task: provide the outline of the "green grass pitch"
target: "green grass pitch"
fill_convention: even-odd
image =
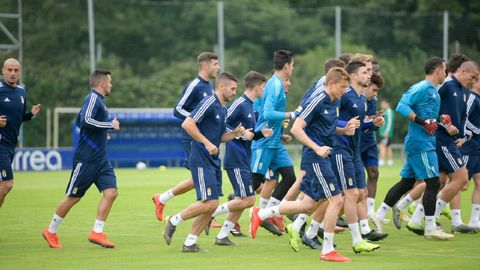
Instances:
[[[149,169],[143,171],[117,170],[119,194],[108,219],[105,230],[117,247],[113,249],[105,249],[87,242],[88,233],[92,228],[100,195],[93,186],[80,203],[73,208],[60,227],[59,234],[63,249],[50,249],[41,235],[42,228],[47,227],[57,204],[63,197],[70,172],[16,172],[14,188],[0,211],[0,269],[163,269],[318,269],[322,268],[353,269],[480,269],[479,253],[480,245],[480,235],[456,235],[452,241],[426,240],[403,229],[398,232],[391,223],[384,228],[391,234],[386,240],[380,242],[381,248],[375,252],[354,254],[351,248],[351,238],[349,232],[336,235],[337,250],[354,261],[345,265],[319,262],[319,253],[302,245],[299,253],[292,252],[286,236],[276,237],[259,228],[257,239],[243,238],[231,238],[240,243],[239,247],[219,247],[212,244],[218,229],[212,229],[210,236],[202,234],[199,239],[199,244],[210,252],[199,254],[183,254],[179,251],[190,228],[191,221],[184,222],[176,232],[171,246],[167,246],[162,237],[164,225],[156,220],[151,195],[164,190],[189,176],[185,169],[169,169],[165,170]],[[391,185],[398,180],[399,166],[388,168],[382,166],[377,197],[377,206]],[[175,198],[168,203],[164,212],[168,215],[175,214],[194,200],[194,191],[186,195]],[[471,189],[463,194],[463,219],[467,222],[470,212]],[[244,214],[241,223],[244,233],[248,233],[248,215]],[[224,175],[224,193],[228,194],[232,190],[228,178]],[[450,230],[450,221],[442,217],[441,222],[445,230]],[[223,222],[223,215],[217,221]]]

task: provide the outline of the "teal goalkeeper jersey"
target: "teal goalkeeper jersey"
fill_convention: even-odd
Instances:
[[[428,80],[424,80],[417,83],[410,87],[408,91],[404,93],[396,109],[403,117],[408,117],[413,111],[418,116],[426,120],[431,118],[438,119],[440,108],[440,97],[435,87]],[[409,121],[409,128],[408,133],[405,139],[405,149],[408,154],[412,154],[429,151],[435,151],[436,147],[436,140],[435,136],[431,136],[418,124],[412,121]]]
[[[273,131],[273,136],[253,141],[252,145],[252,149],[265,148],[279,148],[283,147],[281,139],[282,131],[282,123],[285,118],[286,102],[286,96],[282,80],[277,75],[273,75],[267,82],[265,87],[263,97],[260,99],[256,99],[254,107],[256,112],[258,112],[258,119],[255,127],[255,131],[259,131],[267,124]]]

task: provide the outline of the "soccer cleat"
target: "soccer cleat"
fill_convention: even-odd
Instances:
[[[297,233],[294,229],[293,231],[293,224],[288,224],[290,225],[286,226],[286,233],[288,234],[289,238],[290,245],[292,249],[296,252],[300,251],[299,250],[298,243],[300,239],[300,236],[298,231]]]
[[[370,252],[380,248],[380,245],[367,242],[366,240],[362,239],[361,241],[356,244],[353,245],[352,248],[355,253],[366,252]]]
[[[418,235],[424,235],[424,227],[422,225],[418,224],[413,224],[409,222],[406,226],[407,230],[408,230]]]
[[[371,230],[370,232],[366,234],[362,234],[362,238],[373,242],[385,239],[389,234],[388,233],[384,233],[378,232],[374,230]]]
[[[187,253],[204,252],[208,252],[207,250],[200,248],[196,243],[190,246],[186,246],[185,243],[182,247],[182,252]]]
[[[268,218],[262,222],[261,227],[262,227],[273,234],[278,236],[282,236],[283,234],[274,224],[271,218]]]
[[[262,221],[258,215],[259,208],[252,208],[250,219],[250,234],[253,239],[257,238],[256,237],[257,231],[259,226],[262,225],[263,222]]]
[[[230,240],[227,235],[227,237],[221,238],[223,239],[216,238],[214,243],[215,245],[226,246],[238,246],[239,244]]]
[[[406,211],[411,217],[414,214],[416,206],[412,203],[411,204],[410,203],[406,209]]]
[[[88,239],[90,242],[101,246],[105,248],[114,248],[115,246],[115,244],[107,240],[107,234],[103,233],[97,233],[93,231],[91,231],[89,236]]]
[[[351,259],[345,257],[339,253],[334,250],[326,254],[321,254],[320,260],[322,261],[337,262],[351,262]]]
[[[480,230],[480,224],[476,223],[478,224],[473,223],[469,223],[468,226],[475,228],[478,230]]]
[[[383,232],[383,228],[384,220],[380,220],[376,214],[377,213],[372,213],[369,217],[372,222],[376,228],[378,232]]]
[[[175,227],[170,221],[170,217],[167,217],[166,221],[166,225],[163,234],[163,236],[168,246],[169,245],[170,245],[172,238],[173,235],[176,229],[176,225]]]
[[[449,205],[446,205],[440,214],[441,215],[442,215],[451,220],[452,218],[451,209]]]
[[[285,224],[284,220],[282,216],[274,216],[270,219],[272,219],[273,223],[281,232],[285,232]]]
[[[401,212],[395,205],[392,209],[393,222],[396,228],[400,230],[401,228],[401,222],[402,218],[401,216]]]
[[[152,198],[152,200],[155,206],[156,210],[156,216],[159,221],[163,221],[163,210],[165,206],[165,204],[161,203],[159,199],[160,194],[155,194]]]
[[[452,225],[451,230],[452,233],[459,232],[459,233],[474,234],[479,232],[479,228],[476,228],[468,225],[462,224],[461,225],[455,226]]]
[[[42,233],[42,235],[47,242],[50,247],[53,248],[62,248],[58,238],[57,233],[51,233],[47,230],[49,229],[44,229]]]
[[[348,228],[348,224],[342,217],[338,217],[336,224],[337,226],[345,228]]]
[[[437,227],[431,230],[425,230],[424,237],[428,239],[432,239],[445,240],[452,239],[454,236],[451,234],[446,233],[441,230],[441,229]]]
[[[234,227],[230,232],[234,237],[246,237],[246,235],[241,232],[241,228],[239,223],[236,223]]]
[[[316,236],[313,238],[308,238],[305,234],[300,238],[302,239],[302,243],[306,246],[311,247],[309,248],[314,249],[321,250],[322,249],[322,245],[317,236]]]

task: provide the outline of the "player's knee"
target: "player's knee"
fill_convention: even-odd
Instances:
[[[379,175],[378,167],[369,167],[367,168],[368,180],[370,182],[374,182],[376,183],[378,179]]]
[[[307,202],[303,204],[302,207],[303,208],[301,212],[310,216],[310,215],[314,214],[313,213],[316,209],[317,204],[314,202]]]
[[[103,191],[103,195],[106,199],[111,201],[115,200],[118,196],[118,189],[114,188],[110,188]]]
[[[350,189],[350,191],[349,189],[347,193],[346,191],[346,197],[348,200],[355,201],[355,202],[358,201],[359,195],[359,190],[357,189]]]
[[[438,191],[440,187],[440,183],[438,177],[434,177],[436,178],[425,179],[426,187],[427,190],[432,191]]]
[[[208,200],[204,202],[205,210],[209,212],[213,212],[217,209],[218,205],[219,205],[218,200]]]
[[[255,203],[255,198],[256,200],[255,196],[249,196],[244,199],[244,204],[245,202],[244,208],[248,208],[253,207]]]

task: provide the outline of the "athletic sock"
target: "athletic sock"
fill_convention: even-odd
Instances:
[[[367,198],[368,214],[369,216],[374,213],[375,205],[375,198]]]
[[[270,199],[268,203],[267,208],[273,207],[278,205],[282,202],[281,201],[273,197],[270,197]]]
[[[227,204],[229,203],[225,203],[223,204],[218,206],[216,210],[212,215],[212,217],[215,217],[222,214],[229,213],[230,211]]]
[[[165,204],[168,200],[172,199],[175,195],[173,194],[171,190],[169,190],[163,193],[159,196],[159,201],[163,204]]]
[[[405,196],[398,202],[397,207],[400,211],[404,211],[408,206],[409,204],[413,202],[413,200],[410,195],[406,194],[408,195]]]
[[[334,250],[334,244],[333,246],[334,240],[334,233],[330,233],[324,232],[324,237],[322,246],[322,254],[327,254]]]
[[[168,220],[173,224],[171,225],[177,226],[181,224],[184,220],[181,217],[180,212],[179,214],[173,216]]]
[[[354,223],[352,224],[348,224],[348,226],[350,230],[352,237],[352,241],[353,245],[357,244],[357,243],[361,242],[362,239],[360,234],[359,227],[358,223]]]
[[[313,237],[317,236],[318,232],[319,229],[321,224],[318,222],[312,219],[312,220],[306,232],[306,237],[310,239],[315,238]]]
[[[185,246],[190,246],[194,245],[197,242],[198,236],[192,234],[188,234],[188,235],[184,243]]]
[[[440,214],[446,206],[447,204],[448,203],[444,201],[440,198],[438,198],[436,204],[435,213],[435,217],[439,217]]]
[[[472,226],[478,226],[480,223],[480,204],[472,204],[472,208],[469,225]]]
[[[384,220],[386,215],[391,209],[391,207],[386,204],[383,201],[380,207],[377,211],[377,216],[380,221],[382,221]]]
[[[62,218],[55,213],[49,225],[48,230],[51,233],[57,233],[59,225],[60,225],[64,218]]]
[[[422,219],[424,216],[424,209],[422,204],[418,204],[409,222],[411,224],[421,225]]]
[[[268,218],[276,215],[280,215],[279,208],[278,206],[273,206],[275,207],[269,207],[264,209],[260,209],[258,213],[258,217],[259,216],[261,220],[264,220]]]
[[[96,219],[94,224],[93,231],[96,233],[103,233],[105,223],[106,222],[98,219]]]
[[[270,199],[266,199],[262,197],[260,197],[259,203],[259,207],[260,209],[264,209],[267,208],[269,200]]]
[[[294,231],[299,232],[304,224],[305,224],[308,218],[308,215],[304,214],[299,214],[298,216],[293,223],[293,229]]]
[[[432,230],[436,228],[436,220],[434,216],[425,216],[426,223],[425,230]]]
[[[228,233],[234,228],[235,224],[227,220],[225,220],[223,225],[220,231],[217,236],[217,239],[222,239],[228,236]]]
[[[364,219],[359,221],[361,232],[363,234],[367,234],[371,232],[372,231],[370,227],[369,226],[368,219]]]
[[[461,218],[461,210],[459,209],[451,209],[452,221],[452,226],[458,226],[463,224],[463,222]]]

